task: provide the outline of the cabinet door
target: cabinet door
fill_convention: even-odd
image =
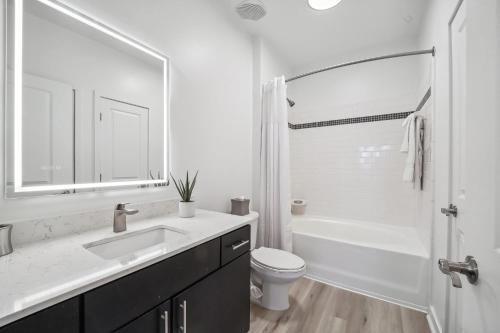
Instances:
[[[80,329],[79,302],[79,297],[74,298],[63,302],[24,318],[6,326],[0,328],[0,333],[78,333]]]
[[[250,278],[250,253],[248,252],[175,297],[173,301],[174,325],[174,333],[245,333],[249,331],[250,305],[250,292],[249,288]]]
[[[171,333],[171,306],[169,300],[158,307],[150,311],[138,318],[121,328],[114,332],[116,333]]]

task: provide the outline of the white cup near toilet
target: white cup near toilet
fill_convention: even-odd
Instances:
[[[272,310],[285,310],[289,308],[289,289],[290,285],[305,274],[306,270],[306,265],[303,259],[289,252],[277,249],[262,247],[255,249],[258,224],[258,218],[251,221],[251,267],[252,283],[261,288],[262,293],[262,297],[254,301],[264,308]]]

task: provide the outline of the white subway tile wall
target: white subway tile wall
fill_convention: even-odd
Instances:
[[[295,130],[291,130],[291,166],[292,194],[294,198],[303,198],[308,201],[307,214],[325,216],[343,219],[384,223],[402,226],[415,226],[415,206],[417,194],[412,185],[402,181],[402,175],[407,155],[399,152],[402,138],[402,119],[378,122]]]
[[[432,95],[420,113],[425,120],[424,187],[422,191],[413,188],[413,184],[403,182],[402,176],[407,155],[399,151],[403,136],[402,119],[290,130],[292,197],[305,199],[308,203],[306,214],[342,219],[390,224],[395,226],[415,228],[426,249],[430,251],[434,177],[432,164],[433,124],[434,105]],[[342,70],[332,71],[289,83],[288,94],[297,104],[289,112],[289,122],[295,124],[414,111],[433,82],[433,63],[431,58],[408,57],[384,62],[375,62]]]

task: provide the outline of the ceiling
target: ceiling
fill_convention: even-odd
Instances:
[[[317,11],[310,8],[305,0],[261,0],[267,8],[267,15],[259,21],[250,21],[239,18],[235,12],[234,7],[240,0],[225,0],[224,9],[234,22],[242,29],[254,35],[261,37],[272,45],[277,53],[281,55],[291,68],[295,68],[308,64],[323,60],[330,56],[347,53],[369,47],[417,37],[430,0],[345,0],[335,7],[324,11]]]

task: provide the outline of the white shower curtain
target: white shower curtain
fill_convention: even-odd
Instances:
[[[262,91],[262,101],[260,135],[259,202],[258,210],[260,215],[257,242],[259,246],[275,248],[291,251],[292,247],[291,233],[290,184],[289,136],[286,94],[286,86],[284,77],[279,77],[265,84]]]

